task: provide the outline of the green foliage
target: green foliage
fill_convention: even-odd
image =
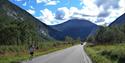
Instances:
[[[93,42],[94,44],[95,38],[94,36],[89,36],[86,41],[89,42]]]
[[[111,61],[104,57],[98,54],[97,52],[90,48],[86,48],[86,51],[89,55],[94,63],[111,63]]]
[[[7,0],[1,0],[0,3],[0,9],[1,7],[0,12],[0,45],[16,45],[29,44],[35,42],[35,43],[39,42],[44,41],[46,40],[44,35],[43,34],[39,32],[39,28],[40,24],[41,26],[44,24],[42,24],[36,19],[25,11],[17,6],[13,4]],[[46,38],[48,38],[47,35]],[[42,27],[43,28],[44,28],[44,26]],[[44,29],[42,29],[44,30],[46,29]]]
[[[70,44],[72,43],[73,45],[74,41],[71,37],[67,36],[66,35],[65,42],[65,43]]]
[[[125,52],[124,54],[125,50],[125,44],[123,43],[121,44],[107,45],[102,45],[92,46],[94,47],[87,46],[85,49],[88,54],[89,54],[93,61],[93,62],[98,63],[104,63],[102,62],[107,63],[124,63],[125,61]]]
[[[17,61],[22,58],[27,57],[28,59],[28,46],[32,44],[33,44],[38,47],[38,50],[34,52],[38,52],[40,53],[36,55],[45,54],[46,54],[50,52],[54,51],[71,46],[73,44],[69,43],[68,44],[66,43],[57,41],[50,39],[49,35],[46,33],[48,33],[48,29],[47,29],[48,27],[44,24],[42,23],[31,15],[29,14],[24,10],[11,3],[7,0],[0,0],[0,63],[10,63],[11,61],[15,61],[15,60]],[[44,33],[41,32],[44,31]]]
[[[0,44],[3,45],[8,45],[17,44],[17,45],[26,43],[30,41],[31,40],[39,40],[36,38],[38,35],[35,29],[34,28],[30,28],[31,26],[25,22],[20,22],[14,21],[12,22],[8,21],[6,25],[6,21],[5,24],[3,21],[2,26],[0,23],[0,26],[3,28],[0,28],[0,34],[1,32],[0,37]]]
[[[21,61],[23,61],[30,58],[28,57],[30,56],[28,50],[28,44],[26,45],[14,45],[4,46],[6,45],[0,46],[0,63],[12,63],[10,62],[15,63],[17,62],[17,63]],[[59,41],[55,42],[50,42],[52,41],[48,42],[47,41],[45,42],[41,42],[43,43],[39,42],[39,44],[35,45],[38,46],[38,49],[34,51],[34,56],[39,56],[50,53],[51,52],[52,52],[62,49],[66,48],[71,46],[73,44],[64,44],[64,42],[57,42]],[[53,45],[56,44],[56,46]]]
[[[78,38],[75,40],[72,38],[68,36],[66,36],[65,41],[65,43],[72,44],[72,45],[77,44],[81,42],[80,38]]]
[[[98,44],[107,44],[111,43],[109,44],[116,43],[120,43],[125,42],[125,38],[124,40],[125,36],[125,31],[124,33],[125,29],[125,25],[122,25],[120,26],[105,27],[102,27],[98,30],[97,31],[95,35],[96,36],[92,36],[88,37],[88,40],[86,41],[92,42],[96,42]]]

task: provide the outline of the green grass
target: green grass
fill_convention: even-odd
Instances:
[[[91,58],[94,63],[125,63],[125,44],[115,44],[113,45],[103,45],[89,46],[89,45],[85,47],[85,49],[88,54]]]
[[[14,46],[0,46],[0,63],[9,63],[18,62],[26,60],[28,60],[30,56],[29,55],[27,49],[27,47],[25,46],[20,46],[14,45],[16,46],[12,45]],[[49,43],[42,43],[42,45],[39,45],[39,49],[35,51],[35,57],[50,53],[55,51],[59,50],[72,46],[71,44],[56,43],[56,46],[54,45],[55,43],[51,43],[47,42]]]

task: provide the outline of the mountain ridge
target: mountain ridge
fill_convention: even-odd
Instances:
[[[90,21],[83,19],[73,19],[69,20],[65,22],[58,25],[56,25],[50,26],[53,28],[61,32],[63,36],[64,37],[60,39],[63,40],[64,40],[66,36],[68,36],[74,39],[81,38],[79,39],[84,40],[91,32],[93,29],[95,31],[96,30],[98,26],[95,24],[90,22]],[[55,37],[59,39],[61,38],[57,37]]]
[[[125,23],[125,13],[120,16],[109,25],[109,26],[120,25]]]
[[[23,43],[32,41],[34,42],[40,40],[50,40],[54,38],[50,37],[48,29],[49,31],[50,27],[40,21],[34,17],[26,11],[14,4],[7,0],[0,0],[0,8],[1,6],[0,13],[0,34],[1,32],[0,37],[1,37],[0,42],[10,42],[7,44],[13,44],[14,41],[15,43],[18,42],[22,43],[23,41]],[[8,41],[5,40],[8,38]],[[12,39],[14,40],[11,40]]]

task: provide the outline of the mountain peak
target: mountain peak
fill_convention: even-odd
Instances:
[[[124,24],[125,22],[125,13],[123,14],[110,24],[109,26],[118,25]]]
[[[55,37],[55,38],[64,40],[66,36],[69,36],[73,38],[74,39],[81,38],[79,39],[84,40],[92,31],[97,29],[98,26],[94,24],[87,20],[81,19],[73,19],[69,20],[61,24],[52,26],[50,26],[59,31],[60,31],[63,36],[64,37],[59,38],[61,37]]]

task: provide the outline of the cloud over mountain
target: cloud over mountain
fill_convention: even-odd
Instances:
[[[101,25],[107,23],[108,23],[107,25],[113,21],[118,17],[124,13],[125,13],[125,0],[9,0],[15,3],[21,3],[19,4],[21,5],[17,4],[26,10],[34,16],[38,18],[39,20],[43,21],[47,24],[52,25],[59,24],[63,22],[68,20],[69,19],[75,18],[82,19],[86,19],[90,21],[99,25]]]

